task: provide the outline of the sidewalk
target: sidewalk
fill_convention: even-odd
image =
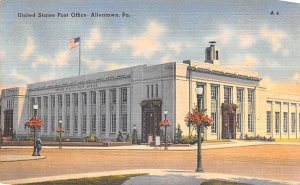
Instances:
[[[247,183],[251,184],[272,185],[288,185],[299,184],[299,182],[287,181],[282,181],[270,179],[257,178],[251,177],[232,175],[227,174],[211,173],[207,172],[203,173],[196,173],[192,171],[163,169],[137,169],[133,170],[114,171],[106,172],[85,173],[79,174],[73,174],[58,176],[44,177],[24,179],[5,181],[1,183],[8,184],[20,184],[38,182],[51,181],[56,180],[77,179],[89,177],[95,177],[115,175],[122,174],[146,174],[148,175],[137,176],[130,179],[124,182],[123,185],[180,185],[184,184],[193,185],[200,185],[200,183],[210,180],[219,180],[226,181]]]

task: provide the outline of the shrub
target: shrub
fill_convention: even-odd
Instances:
[[[131,142],[132,140],[132,139],[129,133],[126,135],[126,137],[125,141],[127,142]]]
[[[116,139],[117,142],[124,142],[124,137],[121,131],[119,131],[119,132]]]
[[[91,136],[87,136],[82,138],[84,142],[99,142],[100,141],[99,138],[95,137],[97,136],[89,135]]]
[[[182,132],[181,127],[178,123],[178,126],[176,130],[175,143],[181,143],[182,141]]]
[[[195,136],[189,136],[191,137],[187,136],[182,136],[182,139],[180,143],[183,144],[193,144],[197,143],[197,136],[193,135]]]

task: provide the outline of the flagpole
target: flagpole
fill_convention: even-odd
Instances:
[[[80,77],[81,65],[81,38],[79,37],[80,38],[79,43],[79,75]]]

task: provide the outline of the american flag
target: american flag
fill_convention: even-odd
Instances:
[[[73,38],[69,40],[69,49],[71,49],[75,48],[79,45],[80,41],[80,37],[75,37],[77,38]]]

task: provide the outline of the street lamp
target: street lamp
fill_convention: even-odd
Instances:
[[[200,173],[203,172],[202,163],[201,145],[201,134],[203,130],[203,124],[199,124],[198,126],[197,124],[197,134],[198,138],[197,143],[197,167],[196,172]],[[202,101],[203,91],[203,86],[200,86],[196,88],[197,100],[198,112],[202,111],[203,107]]]
[[[62,141],[61,136],[62,130],[63,132],[62,127],[62,120],[59,120],[59,131],[58,129],[59,133],[59,149],[63,148],[62,147],[61,143]]]
[[[132,135],[133,139],[133,144],[137,144],[137,133],[136,126],[134,123],[133,127],[133,131]]]
[[[34,129],[34,145],[33,152],[32,156],[38,156],[36,148],[36,127],[32,128]],[[39,104],[34,104],[33,106],[34,114],[34,118],[37,119],[37,111],[39,106],[37,105]]]
[[[165,148],[163,149],[167,150],[168,149],[167,146],[167,125],[168,124],[164,125],[165,129]],[[168,112],[166,109],[164,110],[165,122],[167,120],[167,118],[166,120]]]

